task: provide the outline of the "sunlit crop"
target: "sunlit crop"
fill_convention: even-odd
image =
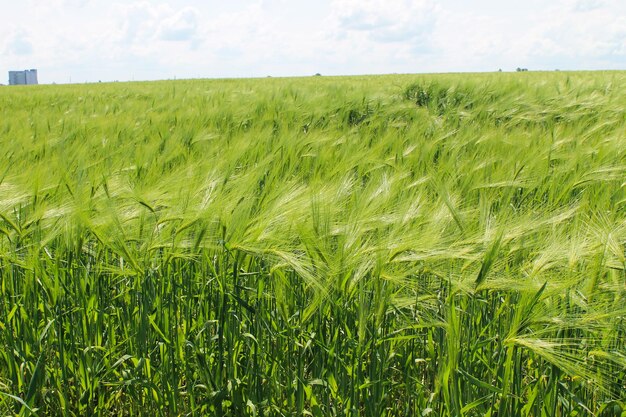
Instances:
[[[0,415],[49,416],[204,416],[489,416],[494,417],[621,416],[626,408],[626,73],[590,73],[529,73],[513,74],[334,77],[242,80],[207,80],[0,88]]]

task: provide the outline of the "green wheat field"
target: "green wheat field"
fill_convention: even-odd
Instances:
[[[514,73],[198,80],[0,88],[0,416],[361,416],[626,417],[626,72]]]

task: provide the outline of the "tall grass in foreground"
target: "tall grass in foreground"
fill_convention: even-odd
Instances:
[[[0,89],[0,383],[0,415],[78,415],[435,416],[624,416],[626,403],[626,74],[618,73],[513,74],[200,81]]]

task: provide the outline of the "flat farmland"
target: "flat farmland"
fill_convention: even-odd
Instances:
[[[28,416],[205,416],[489,416],[493,417],[626,416],[626,72],[526,72],[515,73],[195,80],[0,88],[0,414]]]

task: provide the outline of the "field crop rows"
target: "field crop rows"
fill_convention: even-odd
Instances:
[[[625,72],[567,73],[548,73],[297,78],[285,79],[168,81],[164,82],[0,88],[0,415],[80,416],[84,415],[219,416],[489,416],[493,417],[622,416],[626,413],[626,78]]]

